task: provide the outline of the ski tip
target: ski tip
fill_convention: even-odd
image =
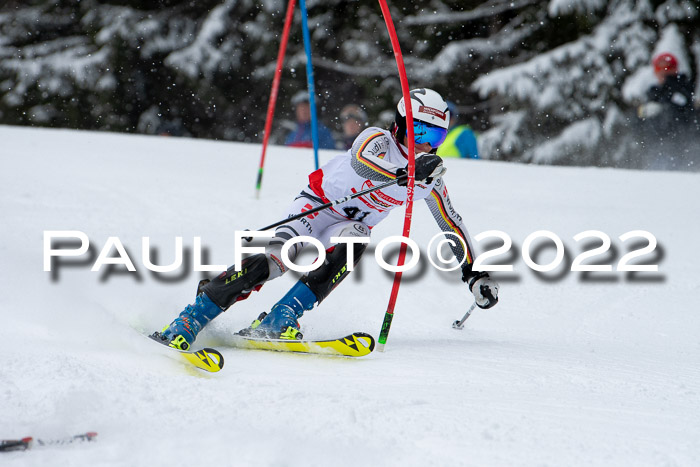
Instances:
[[[376,344],[374,338],[369,334],[362,332],[356,332],[336,341],[342,343],[347,347],[342,353],[343,356],[358,357],[367,355],[374,350]]]
[[[210,359],[213,354],[218,360],[217,364],[220,371],[224,366],[224,358],[222,354],[217,350],[212,348],[203,348],[202,350],[206,352],[209,356]]]
[[[154,341],[169,349],[168,353],[173,352],[177,352],[178,357],[192,364],[198,368],[210,372],[218,372],[224,367],[224,357],[220,352],[212,348],[202,348],[198,350],[187,349],[187,350],[180,349],[170,346],[167,340],[162,339],[159,332],[155,332],[147,336],[149,339]]]
[[[224,362],[223,356],[217,350],[210,348],[205,348],[192,352],[184,352],[180,351],[179,353],[183,358],[191,363],[198,368],[214,373],[219,371],[223,368]]]
[[[370,334],[362,332],[357,332],[352,335],[356,337],[357,338],[365,338],[369,340],[367,347],[370,353],[374,350],[375,346],[376,343],[374,338]]]

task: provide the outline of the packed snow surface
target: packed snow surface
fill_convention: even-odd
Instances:
[[[0,438],[57,437],[89,431],[99,431],[98,442],[1,454],[2,466],[33,466],[416,465],[587,465],[700,465],[700,287],[698,233],[700,229],[700,174],[531,166],[483,161],[448,160],[445,179],[453,203],[473,236],[492,229],[504,232],[514,241],[510,251],[488,262],[514,265],[514,272],[500,273],[500,303],[491,310],[476,309],[461,332],[451,328],[474,300],[457,273],[438,272],[421,255],[420,267],[405,273],[386,350],[358,360],[220,348],[225,358],[225,370],[213,375],[186,366],[142,335],[166,326],[193,297],[201,272],[193,272],[194,237],[201,237],[204,264],[232,264],[235,230],[260,228],[279,219],[313,168],[312,150],[270,147],[259,200],[254,188],[261,147],[257,145],[85,132],[0,127],[2,170],[0,176],[1,337],[4,350],[0,372]],[[374,246],[385,237],[402,234],[403,210],[398,209],[372,233],[372,244],[358,269],[318,308],[307,312],[301,323],[307,337],[338,337],[356,330],[378,336],[394,276],[381,270],[374,258]],[[261,291],[228,310],[201,334],[197,345],[205,345],[244,327],[285,293],[296,279],[291,274],[266,284]],[[539,274],[525,263],[521,254],[528,234],[545,229],[562,239],[565,253],[561,267]],[[59,259],[51,272],[44,272],[44,231],[83,231],[90,240],[90,251],[81,257]],[[615,271],[622,256],[649,243],[640,237],[623,242],[618,236],[634,230],[648,231],[659,241],[655,249],[629,264],[659,264],[658,272],[623,273]],[[605,233],[613,244],[607,252],[582,263],[612,264],[612,272],[570,272],[573,258],[602,244],[593,237],[576,242],[574,235],[591,229]],[[142,237],[149,237],[154,264],[173,263],[176,237],[183,237],[185,264],[172,274],[157,274],[147,270],[142,259]],[[90,270],[111,237],[117,237],[137,269],[134,273],[119,265]],[[421,200],[414,208],[412,237],[424,249],[438,228]],[[556,258],[553,241],[541,238],[527,248],[534,261],[545,265]],[[498,247],[503,241],[492,238],[474,243],[479,251]],[[336,154],[321,151],[323,161]],[[104,253],[117,258],[116,247]]]

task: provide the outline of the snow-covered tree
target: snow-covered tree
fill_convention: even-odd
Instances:
[[[533,54],[492,68],[477,79],[473,85],[482,98],[492,102],[492,127],[481,135],[482,152],[485,157],[543,163],[639,166],[639,143],[634,130],[636,117],[635,109],[654,80],[650,64],[652,56],[663,51],[675,53],[681,63],[681,70],[690,73],[693,61],[697,62],[699,11],[697,2],[669,0],[660,4],[644,0],[619,0],[608,2],[593,0],[551,0],[545,12],[539,11],[540,28],[553,30],[557,24],[573,22],[585,25],[576,36],[559,44],[555,42],[540,43]]]
[[[28,4],[20,2],[0,6],[0,122],[6,123],[152,133],[181,124],[180,130],[195,136],[259,142],[287,6],[285,0],[205,0],[164,0],[157,2],[114,0],[36,0]],[[356,1],[336,0],[328,2],[308,2],[321,116],[332,123],[344,104],[361,101],[368,108],[383,107],[382,100],[393,101],[399,88],[394,62],[378,4],[366,5]],[[305,62],[299,12],[297,6],[277,109],[278,118],[292,115],[290,96],[306,86]],[[388,93],[382,82],[396,83]]]
[[[632,129],[636,107],[653,81],[649,59],[661,50],[674,52],[700,92],[700,2],[693,0],[548,0],[399,0],[388,2],[397,28],[411,86],[430,86],[458,104],[462,121],[479,130],[482,157],[540,163],[635,166],[633,155],[639,143]],[[203,137],[260,142],[287,2],[283,0],[164,0],[148,2],[132,0],[34,0],[27,2],[9,1],[0,7],[0,123],[38,125],[151,133],[167,130]],[[349,103],[363,104],[374,124],[392,113],[401,91],[392,49],[378,3],[352,0],[308,0],[307,4],[320,117],[328,124],[335,125],[340,108]],[[298,7],[287,52],[273,139],[280,140],[283,119],[292,115],[289,99],[297,90],[306,88],[305,58]]]
[[[77,0],[35,1],[33,7],[7,5],[0,17],[0,122],[19,124],[34,124],[155,133],[163,123],[185,125],[179,130],[200,136],[254,141],[259,127],[258,107],[260,100],[256,87],[269,87],[269,82],[257,82],[253,64],[264,64],[275,59],[276,49],[264,45],[277,40],[278,32],[266,25],[276,23],[285,5],[282,0],[269,0],[261,4],[250,0],[203,1],[173,0],[160,2]]]

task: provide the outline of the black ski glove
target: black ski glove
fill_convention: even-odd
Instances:
[[[439,156],[427,153],[420,153],[415,160],[415,181],[428,184],[432,183],[433,179],[442,175],[446,170],[442,164],[442,160]],[[399,168],[396,172],[399,186],[407,186],[408,181],[407,172],[407,168]]]
[[[499,286],[497,282],[491,278],[487,272],[479,271],[471,271],[472,264],[466,265],[463,268],[463,275],[462,280],[469,285],[470,290],[474,295],[477,306],[483,309],[487,309],[495,306],[498,301],[498,294]]]

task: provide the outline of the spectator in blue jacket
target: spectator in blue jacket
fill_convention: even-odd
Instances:
[[[312,148],[313,144],[311,126],[311,114],[308,93],[305,91],[300,91],[293,96],[291,101],[295,109],[296,123],[296,129],[289,133],[285,141],[285,145],[296,147],[307,147]],[[319,121],[318,126],[319,149],[335,149],[335,142],[329,129]]]

